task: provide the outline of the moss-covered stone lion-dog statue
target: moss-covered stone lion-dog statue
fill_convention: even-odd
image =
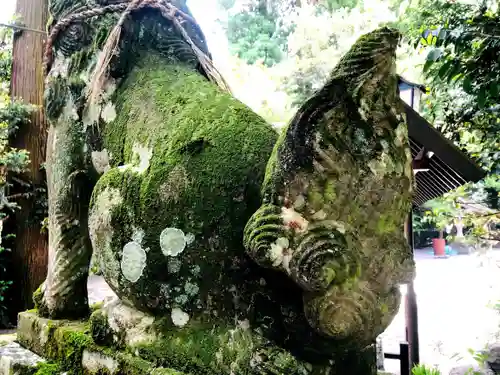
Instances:
[[[333,70],[326,84],[300,107],[288,126],[280,132],[231,95],[216,78],[205,38],[183,1],[145,0],[141,1],[51,0],[51,20],[47,62],[46,114],[50,122],[47,156],[49,207],[49,275],[35,297],[39,314],[54,319],[81,319],[89,315],[86,285],[92,253],[105,279],[125,307],[151,318],[156,339],[133,350],[137,356],[154,357],[157,364],[193,374],[300,374],[369,375],[375,371],[373,343],[395,316],[400,304],[399,285],[413,278],[414,267],[403,229],[411,204],[413,177],[405,119],[399,97],[395,67],[395,53],[400,37],[397,31],[384,27],[361,37]],[[110,54],[109,35],[115,33],[116,42]],[[97,69],[104,70],[102,77],[96,81]],[[101,318],[110,311],[101,310]]]

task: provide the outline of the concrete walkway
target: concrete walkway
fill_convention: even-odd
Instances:
[[[444,259],[434,258],[429,249],[415,251],[417,270],[415,285],[417,297],[419,319],[420,361],[430,366],[437,365],[444,375],[448,374],[450,369],[459,365],[471,365],[475,362],[467,349],[482,350],[487,343],[500,342],[500,313],[493,307],[500,299],[500,251],[496,250],[485,256],[469,255],[457,255]],[[399,342],[405,340],[404,307],[402,306],[398,315],[382,336],[384,351],[397,353]],[[386,370],[399,374],[399,362],[386,360]]]
[[[496,250],[490,254],[488,259],[474,255],[458,255],[443,259],[435,259],[430,249],[416,250],[415,257],[417,268],[417,275],[415,285],[418,300],[420,349],[421,362],[430,365],[438,365],[444,375],[448,374],[450,369],[460,364],[473,365],[474,361],[468,352],[468,348],[481,349],[489,342],[499,342],[500,313],[492,307],[500,298],[500,266],[500,251]],[[399,349],[399,342],[405,340],[404,307],[401,307],[400,311],[390,326],[382,336],[384,351],[397,353]],[[89,279],[89,294],[90,304],[115,296],[102,277],[92,275]],[[386,360],[386,370],[395,373],[399,373],[399,362]]]

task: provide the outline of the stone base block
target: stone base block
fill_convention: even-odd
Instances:
[[[1,375],[59,375],[66,372],[77,375],[183,375],[183,373],[171,369],[160,367],[129,352],[120,350],[114,345],[106,346],[98,345],[93,339],[90,333],[90,323],[86,321],[57,321],[41,318],[33,311],[19,313],[17,336],[19,343],[8,344],[5,348],[5,356],[0,352]],[[39,367],[42,362],[47,364],[41,372]],[[23,371],[19,372],[21,361],[23,365]]]
[[[32,374],[36,373],[38,369],[38,365],[45,362],[45,360],[36,354],[15,342],[11,342],[0,347],[0,375],[19,375]]]

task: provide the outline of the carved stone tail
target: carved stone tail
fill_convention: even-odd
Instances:
[[[82,140],[77,132],[70,128],[75,124],[61,124],[57,129],[53,127],[49,129],[47,160],[48,199],[49,203],[49,253],[48,276],[42,287],[43,298],[35,297],[40,314],[53,318],[81,318],[89,314],[87,288],[87,280],[92,250],[88,232],[88,209],[90,197],[94,185],[82,168],[83,164],[82,155],[78,152],[82,145]]]

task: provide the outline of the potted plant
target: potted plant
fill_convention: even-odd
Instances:
[[[432,238],[433,250],[435,256],[446,256],[446,248],[445,229],[453,223],[455,209],[456,209],[452,202],[446,200],[446,197],[441,197],[425,203],[424,208],[426,209],[423,220],[433,225],[439,232],[439,238]]]

